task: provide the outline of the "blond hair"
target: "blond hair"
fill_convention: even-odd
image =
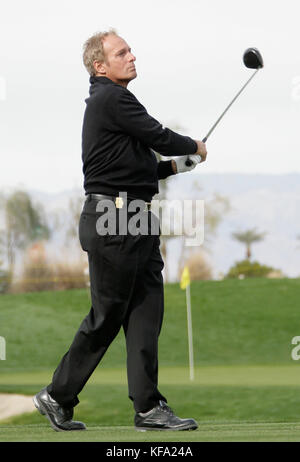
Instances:
[[[117,35],[116,29],[110,29],[109,31],[101,32],[96,33],[92,36],[84,43],[83,50],[83,62],[88,72],[93,77],[96,73],[93,63],[95,61],[105,62],[105,55],[103,47],[103,42],[106,37],[110,35]]]

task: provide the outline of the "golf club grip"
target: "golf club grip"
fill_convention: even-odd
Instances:
[[[185,163],[186,166],[190,166],[192,165],[192,161],[188,158]],[[207,141],[207,137],[206,137],[201,141],[204,143]]]

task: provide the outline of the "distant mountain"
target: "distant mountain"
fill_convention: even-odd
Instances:
[[[296,173],[277,175],[255,174],[215,174],[187,173],[168,178],[168,199],[175,199],[190,198],[208,200],[216,193],[228,198],[231,206],[231,211],[225,215],[210,246],[210,258],[216,279],[221,273],[225,274],[233,263],[244,258],[245,252],[244,246],[231,237],[233,232],[256,227],[258,231],[267,232],[265,239],[253,245],[253,259],[282,270],[287,277],[300,277],[300,242],[296,238],[300,233],[300,174]],[[63,215],[70,198],[76,196],[81,196],[84,202],[84,193],[82,188],[64,191],[54,194],[50,194],[40,191],[32,190],[28,191],[34,199],[42,202],[46,210],[50,211],[59,210]],[[168,246],[168,265],[170,280],[176,280],[179,252],[179,248],[175,240],[171,240]],[[59,246],[62,232],[57,234],[51,247]],[[200,189],[195,187],[195,182],[199,185]]]

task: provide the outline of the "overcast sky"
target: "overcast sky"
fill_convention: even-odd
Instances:
[[[45,1],[36,0],[16,1],[1,1],[0,28],[0,142],[1,158],[0,179],[1,189],[22,186],[53,192],[82,186],[81,143],[82,119],[89,87],[89,77],[82,63],[82,46],[85,40],[95,32],[114,27],[128,43],[136,57],[137,78],[128,87],[153,116],[168,127],[179,126],[182,133],[198,139],[202,139],[225,107],[253,72],[242,65],[242,56],[245,49],[253,45],[261,51],[265,65],[230,110],[207,143],[208,157],[206,162],[197,167],[197,172],[287,173],[300,171],[300,142],[299,138],[300,102],[300,2],[291,0],[282,1],[258,0],[245,1],[235,0],[153,0],[149,2],[140,0],[84,1],[59,0]]]

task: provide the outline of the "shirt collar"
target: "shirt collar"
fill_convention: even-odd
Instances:
[[[113,84],[114,82],[110,79],[106,77],[98,76],[91,76],[89,81],[91,85],[100,83],[103,84]]]

